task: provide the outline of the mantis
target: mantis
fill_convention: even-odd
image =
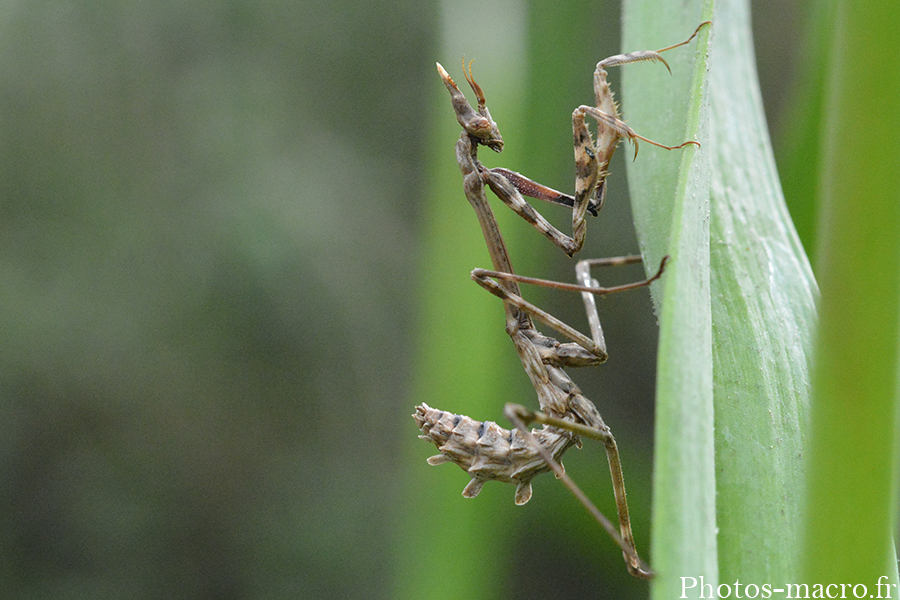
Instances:
[[[609,57],[598,63],[594,75],[595,106],[580,105],[572,114],[576,176],[574,196],[566,195],[504,168],[487,169],[477,158],[479,145],[500,153],[505,143],[487,107],[483,90],[474,80],[470,63],[464,74],[477,100],[477,109],[472,107],[446,70],[438,63],[436,68],[451,97],[452,108],[463,130],[456,144],[456,159],[463,177],[464,192],[478,219],[494,269],[474,269],[470,275],[477,284],[503,301],[506,331],[537,394],[540,411],[531,411],[518,404],[507,404],[503,413],[516,428],[508,431],[491,422],[482,422],[420,404],[413,416],[422,433],[420,437],[434,443],[441,453],[428,459],[430,465],[455,462],[472,476],[462,495],[475,498],[486,481],[497,480],[516,484],[515,504],[524,504],[532,497],[531,482],[535,476],[552,470],[621,548],[628,571],[635,576],[648,579],[654,574],[637,553],[630,524],[622,467],[615,439],[592,402],[586,397],[563,369],[599,365],[609,358],[595,301],[595,296],[647,286],[662,276],[667,258],[663,259],[656,273],[645,280],[614,287],[601,287],[591,274],[591,268],[641,261],[640,256],[581,260],[576,265],[577,284],[567,284],[516,275],[485,191],[486,186],[503,202],[570,257],[582,248],[586,233],[586,213],[596,215],[604,203],[609,161],[623,137],[634,144],[637,157],[638,139],[671,151],[700,143],[690,141],[670,147],[640,136],[621,120],[607,80],[606,68],[641,61],[657,61],[669,66],[659,54],[689,43],[708,22],[703,22],[686,41],[655,51],[641,51]],[[589,437],[605,444],[617,507],[618,529],[603,515],[566,474],[559,460],[572,445],[581,446],[580,437]],[[581,293],[588,318],[590,337],[522,298],[519,283],[540,285]],[[523,195],[572,208],[572,236],[565,235],[523,199]],[[563,342],[538,332],[535,320],[569,340]],[[584,118],[591,117],[598,125],[595,141]],[[543,424],[541,429],[527,430],[530,423]]]

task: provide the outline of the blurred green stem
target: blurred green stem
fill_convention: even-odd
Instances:
[[[866,584],[871,594],[879,577],[887,575],[892,583],[898,583],[892,533],[896,511],[898,366],[900,321],[900,151],[900,79],[896,60],[900,53],[900,3],[864,4],[843,0],[838,3],[827,91],[823,162],[820,169],[821,220],[819,224],[818,273],[822,288],[816,360],[805,539],[805,579],[809,582]]]

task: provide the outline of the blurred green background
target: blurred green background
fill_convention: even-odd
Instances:
[[[460,498],[467,477],[457,469],[424,464],[435,449],[418,440],[410,414],[418,402],[501,422],[503,401],[534,402],[505,332],[500,304],[468,280],[469,269],[489,265],[452,156],[458,129],[433,65],[439,59],[460,82],[459,56],[476,59],[475,69],[509,149],[488,163],[520,170],[562,190],[572,188],[570,110],[591,98],[590,75],[597,60],[620,51],[617,3],[562,2],[552,8],[538,2],[170,2],[81,0],[70,2],[6,2],[0,12],[0,442],[0,579],[4,598],[326,598],[448,597],[472,590],[464,574],[479,569],[485,597],[644,597],[646,585],[627,576],[619,552],[550,476],[536,481],[532,503],[515,508],[512,487],[489,484],[477,501]],[[655,321],[646,293],[604,299],[601,310],[612,358],[609,365],[573,375],[612,426],[622,449],[639,549],[648,549]],[[753,4],[760,72],[770,122],[778,124],[793,73],[792,52],[804,22],[798,3],[763,0]],[[636,252],[619,152],[602,217],[590,222],[585,257]],[[522,273],[571,281],[573,264],[526,226],[504,215],[513,261]],[[614,512],[601,448],[568,454],[567,468],[608,515]],[[529,296],[568,322],[586,329],[578,297],[529,289]],[[456,528],[476,530],[484,548],[452,546]],[[610,282],[640,278],[639,270],[609,274]],[[565,229],[566,211],[540,206]]]

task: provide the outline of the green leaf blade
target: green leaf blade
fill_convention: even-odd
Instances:
[[[670,265],[654,297],[660,317],[660,339],[657,380],[657,422],[654,475],[652,566],[658,573],[652,585],[653,598],[684,597],[684,577],[715,586],[717,570],[715,519],[715,484],[709,259],[709,178],[707,150],[690,147],[679,151],[680,156],[650,148],[628,170],[638,238],[649,270],[665,255],[670,255]],[[674,75],[635,68],[623,74],[623,90],[630,124],[642,134],[667,144],[706,137],[705,100],[708,28],[704,28],[693,44],[666,54]],[[683,31],[686,38],[703,19],[704,7],[695,2],[693,15],[679,13],[675,26],[656,5],[631,3],[625,6],[625,51],[666,46],[681,40],[672,39],[672,30]]]
[[[660,571],[663,582],[654,585],[654,597],[680,597],[682,577],[704,578],[704,583],[796,581],[802,507],[804,431],[808,416],[811,333],[815,319],[816,283],[784,204],[767,135],[755,70],[747,3],[734,0],[715,2],[708,65],[708,132],[684,115],[671,116],[672,106],[692,111],[701,102],[705,63],[700,53],[695,82],[686,97],[670,92],[671,83],[643,82],[638,75],[625,77],[625,90],[630,124],[641,133],[667,143],[696,134],[703,145],[693,162],[687,150],[676,175],[654,163],[667,157],[642,156],[629,173],[639,238],[647,255],[673,254],[673,264],[662,287],[654,505],[654,547],[651,564]],[[689,33],[712,6],[693,5],[693,18],[681,4],[662,9],[655,2],[648,10],[664,13],[665,18],[634,18],[636,41],[658,26],[657,47],[667,44],[659,37],[677,26]],[[625,48],[655,47],[651,42],[630,41]],[[672,381],[692,381],[696,387],[672,385]],[[705,529],[700,532],[686,530],[688,522]],[[708,196],[708,213],[698,209]],[[714,452],[715,473],[707,471]],[[681,71],[673,64],[675,80]]]
[[[725,1],[718,4],[716,48],[711,66],[711,117],[714,147],[711,212],[716,420],[717,473],[720,576],[723,581],[745,580],[757,582],[798,581],[798,540],[801,534],[805,436],[809,406],[809,379],[817,288],[812,272],[786,208],[775,167],[756,76],[748,8],[743,2]]]

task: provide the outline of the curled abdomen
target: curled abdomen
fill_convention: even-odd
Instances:
[[[463,491],[463,496],[469,498],[477,496],[486,481],[496,480],[517,485],[515,501],[518,505],[525,504],[532,497],[531,480],[536,476],[551,469],[518,430],[507,430],[490,421],[480,422],[465,416],[434,409],[423,403],[416,407],[416,413],[412,415],[423,434],[419,437],[434,443],[441,453],[428,459],[429,464],[436,465],[448,462],[454,462],[473,477]],[[574,436],[558,429],[546,426],[532,431],[538,442],[558,463],[566,450],[576,442]]]

